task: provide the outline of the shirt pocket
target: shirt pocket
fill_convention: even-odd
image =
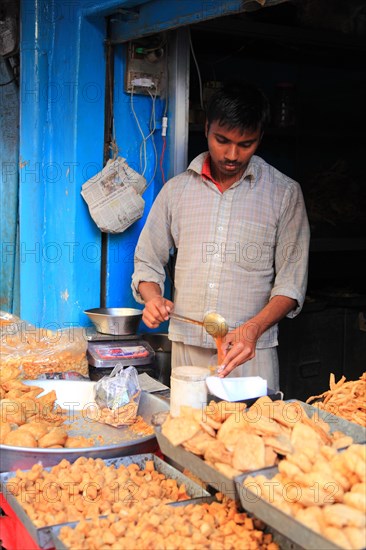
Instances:
[[[249,272],[258,272],[269,271],[273,270],[276,229],[269,225],[241,221],[233,224],[232,228],[231,241],[228,245],[231,249],[235,250],[235,264]]]

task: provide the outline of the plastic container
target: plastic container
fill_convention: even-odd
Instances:
[[[172,369],[171,379],[170,408],[170,412],[171,416],[180,416],[180,406],[185,405],[199,409],[207,404],[207,390],[206,379],[210,374],[209,369],[204,367],[188,366],[180,366]]]

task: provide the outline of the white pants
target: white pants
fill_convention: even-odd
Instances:
[[[276,346],[271,348],[257,349],[254,358],[235,368],[228,376],[230,377],[259,376],[267,380],[267,387],[272,390],[279,391],[279,366]],[[172,369],[177,366],[203,366],[208,367],[213,365],[217,365],[217,354],[213,348],[203,348],[196,346],[186,345],[180,342],[172,342]]]

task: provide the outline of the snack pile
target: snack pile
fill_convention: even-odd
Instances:
[[[104,519],[98,519],[91,525],[83,520],[73,529],[67,526],[61,528],[59,537],[67,548],[78,550],[97,548],[120,550],[143,549],[156,550],[203,549],[220,550],[279,550],[278,545],[272,541],[272,535],[263,533],[264,525],[260,522],[249,517],[244,513],[239,513],[234,501],[228,500],[199,505],[189,504],[180,507],[164,506],[156,499],[150,503],[140,500],[130,508],[111,515]]]
[[[92,438],[87,438],[83,436],[69,436],[66,426],[62,426],[66,419],[64,411],[55,404],[57,397],[54,390],[38,397],[44,391],[42,387],[26,385],[18,378],[19,372],[15,367],[6,366],[1,368],[0,385],[0,444],[15,446],[35,448],[80,448],[90,447],[95,444]]]
[[[309,397],[306,402],[312,404],[320,409],[325,410],[333,414],[344,418],[349,421],[354,422],[366,428],[366,372],[364,372],[357,381],[347,381],[344,376],[336,383],[333,372],[330,376],[330,389],[319,395]]]
[[[342,548],[351,549],[365,548],[366,539],[366,445],[352,445],[340,453],[328,446],[322,446],[319,451],[307,446],[306,439],[302,448],[280,462],[278,466],[279,473],[270,480],[263,475],[245,477],[244,486],[258,497],[262,497],[273,505]]]
[[[146,461],[145,469],[141,470],[137,464],[114,466],[107,466],[102,459],[80,457],[72,465],[65,459],[48,471],[44,469],[41,464],[36,464],[28,471],[17,470],[16,475],[7,482],[6,491],[14,495],[37,528],[66,522],[77,521],[114,513],[126,514],[126,508],[143,501],[149,508],[158,504],[189,499],[185,485],[178,486],[177,481],[166,477],[155,469],[154,461]]]
[[[52,331],[47,329],[34,326],[7,312],[0,311],[0,335],[1,339],[0,354],[0,369],[6,366],[18,368],[25,379],[36,379],[40,375],[73,372],[85,377],[89,377],[88,362],[86,356],[87,341],[83,327],[75,327]]]
[[[162,434],[175,446],[182,445],[186,450],[202,457],[206,463],[231,479],[244,472],[276,465],[281,458],[303,448],[305,441],[306,446],[317,451],[324,445],[340,448],[348,446],[353,442],[352,438],[338,431],[330,432],[330,426],[320,418],[311,419],[299,403],[294,402],[272,401],[268,396],[259,398],[248,410],[244,403],[221,401],[217,403],[212,401],[202,409],[197,409],[187,406],[181,406],[179,418],[168,416],[162,426]]]

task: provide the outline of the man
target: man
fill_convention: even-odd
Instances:
[[[220,376],[261,376],[266,379],[269,388],[279,390],[279,374],[277,352],[278,322],[286,316],[294,317],[301,311],[306,291],[308,264],[309,226],[301,189],[298,183],[281,173],[255,154],[269,116],[268,101],[259,89],[249,84],[242,83],[224,87],[213,95],[207,109],[206,134],[209,151],[201,154],[191,162],[187,170],[168,181],[156,198],[138,242],[135,253],[135,269],[132,279],[132,288],[136,300],[145,304],[143,319],[148,328],[157,328],[173,312],[201,321],[207,311],[216,311],[226,319],[230,330],[222,344],[223,361],[218,370]],[[201,326],[170,319],[169,337],[172,341],[172,365],[212,366],[215,341]],[[166,264],[172,247],[177,248],[174,304],[163,297]]]

